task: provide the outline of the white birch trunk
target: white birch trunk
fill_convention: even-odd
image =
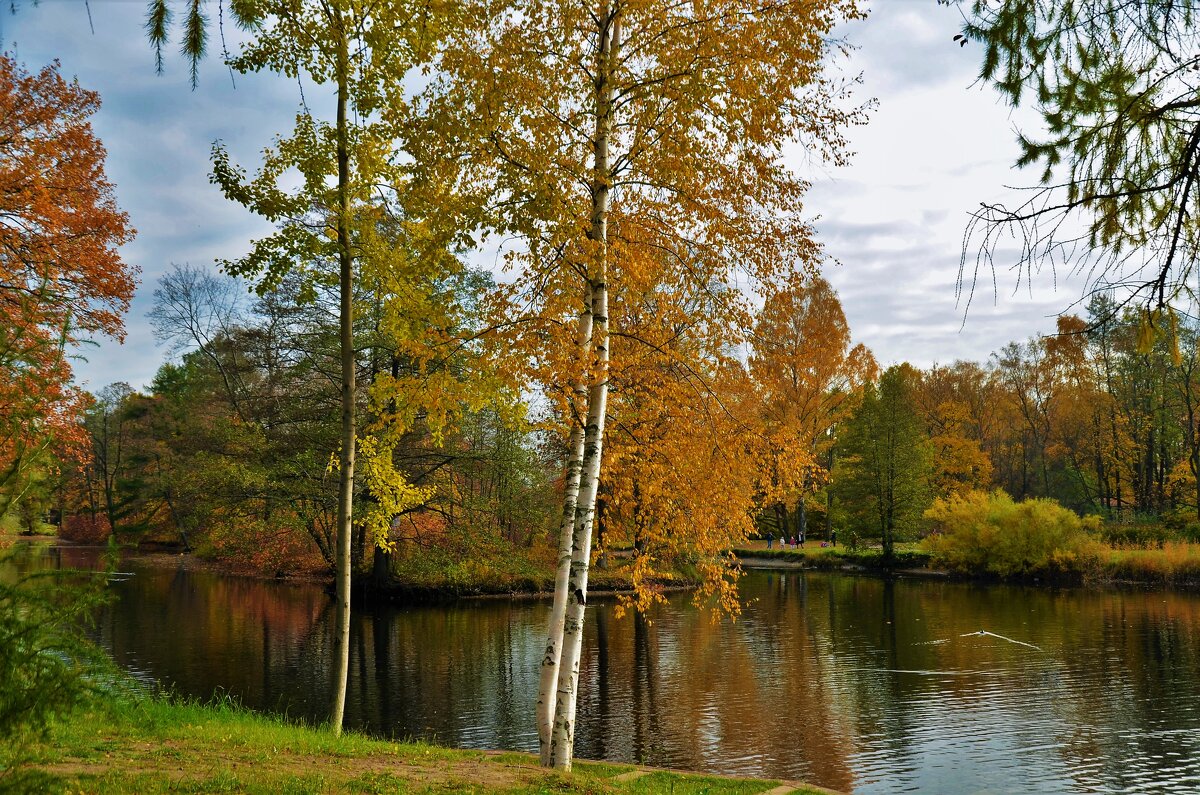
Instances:
[[[569,441],[569,454],[564,491],[564,504],[560,530],[554,595],[545,654],[541,663],[537,715],[541,764],[546,767],[552,765],[551,738],[555,713],[555,692],[559,673],[572,551],[575,517],[579,493],[585,441],[583,421],[572,416],[573,423]],[[591,354],[592,320],[592,304],[589,285],[589,294],[585,299],[585,306],[578,319],[578,344],[581,362],[586,362]],[[576,408],[583,411],[588,397],[586,368],[573,386]]]
[[[342,389],[341,435],[336,536],[335,569],[336,588],[334,678],[330,725],[335,735],[341,733],[348,678],[350,639],[350,555],[355,454],[355,367],[353,342],[352,261],[350,253],[349,207],[348,96],[348,42],[340,13],[335,13],[335,23],[339,37],[337,55],[337,135],[338,203],[337,231],[339,255],[339,325]]]
[[[607,290],[602,281],[595,289],[593,332],[596,340],[597,360],[594,379],[589,389],[588,412],[580,487],[573,525],[572,551],[567,588],[563,635],[551,747],[552,764],[557,769],[569,772],[572,763],[575,719],[581,653],[595,503],[598,489],[606,409],[608,364]]]
[[[569,771],[572,765],[575,719],[594,514],[600,474],[608,388],[609,360],[607,221],[611,203],[611,167],[609,151],[615,90],[612,74],[620,44],[619,12],[606,4],[601,20],[596,93],[596,131],[592,191],[592,213],[589,237],[595,244],[595,269],[589,268],[589,280],[592,290],[592,335],[594,347],[593,373],[588,391],[588,405],[580,486],[573,527],[572,552],[567,590],[567,603],[551,747],[552,764],[558,770]]]

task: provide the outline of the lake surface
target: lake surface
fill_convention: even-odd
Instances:
[[[736,622],[713,622],[682,593],[649,620],[615,616],[612,603],[588,606],[577,736],[578,756],[689,769],[796,779],[854,793],[1200,792],[1200,595],[1166,592],[1054,590],[806,572],[751,572],[743,579],[744,613]],[[228,692],[252,707],[320,721],[326,718],[333,635],[333,604],[319,587],[276,584],[204,573],[144,568],[134,559],[121,566],[135,575],[112,585],[120,599],[101,617],[97,638],[134,675],[201,698]],[[362,609],[353,618],[347,725],[392,738],[422,738],[458,747],[537,750],[532,714],[549,604],[530,600],[486,600],[451,605]],[[25,551],[18,566],[88,566],[96,551],[60,547]]]

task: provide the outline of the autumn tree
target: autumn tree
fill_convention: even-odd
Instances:
[[[830,431],[850,414],[863,386],[874,378],[876,367],[873,356],[862,344],[851,347],[851,333],[838,297],[828,282],[818,276],[793,281],[767,296],[755,326],[752,355],[749,364],[763,410],[764,434],[769,441],[770,474],[762,488],[768,503],[773,503],[782,537],[790,537],[787,520],[793,504],[796,515],[796,536],[804,540],[807,530],[806,494],[819,482],[827,479],[828,471],[819,463],[828,459],[834,441]]]
[[[1183,456],[1191,482],[1191,497],[1195,502],[1198,518],[1200,518],[1200,331],[1194,323],[1180,325],[1179,334],[1179,355],[1171,371],[1170,383],[1178,402],[1183,444]]]
[[[120,340],[124,333],[122,318],[134,291],[134,269],[122,261],[117,248],[134,237],[126,215],[117,207],[112,186],[104,174],[105,151],[88,122],[100,105],[98,96],[63,78],[56,63],[35,73],[27,72],[8,55],[0,55],[0,317],[0,476],[0,509],[28,488],[30,469],[46,465],[51,444],[79,452],[84,441],[75,422],[84,404],[83,394],[71,385],[70,355],[75,347],[99,334]]]
[[[522,269],[517,289],[539,323],[527,324],[529,345],[552,364],[545,378],[575,428],[569,441],[559,568],[540,691],[538,720],[543,762],[569,769],[592,528],[602,457],[615,312],[610,291],[648,265],[681,268],[698,284],[729,285],[734,267],[766,283],[783,267],[816,260],[811,234],[799,211],[805,184],[783,164],[779,144],[797,135],[819,156],[842,158],[841,127],[859,117],[840,108],[841,87],[825,74],[828,34],[839,21],[860,14],[853,0],[756,6],[724,1],[698,6],[613,0],[578,6],[540,0],[476,0],[463,15],[474,23],[449,39],[434,100],[450,118],[437,147],[470,161],[469,182],[491,200],[493,229],[523,241],[510,260]]]
[[[712,319],[721,317],[709,288],[692,283],[684,269],[649,268],[642,272],[654,280],[628,279],[613,287],[613,362],[609,375],[612,387],[607,422],[609,430],[603,471],[604,511],[596,520],[598,544],[628,543],[634,549],[628,570],[636,592],[621,602],[643,611],[662,598],[661,583],[670,581],[680,560],[688,561],[702,576],[694,597],[696,603],[736,612],[736,570],[731,566],[730,550],[743,545],[754,528],[752,519],[761,503],[758,484],[761,433],[749,376],[729,342],[728,332]]]
[[[930,438],[932,457],[931,486],[936,497],[948,497],[964,491],[989,489],[992,481],[993,465],[983,446],[991,426],[995,407],[990,406],[988,380],[983,370],[966,362],[957,362],[949,367],[935,365],[921,373],[914,391],[914,400]]]
[[[885,558],[892,557],[896,538],[914,533],[930,500],[929,486],[930,452],[928,439],[912,400],[917,373],[909,364],[889,367],[881,376],[877,385],[868,385],[861,403],[838,437],[842,453],[836,483],[842,502],[861,527],[880,538]]]

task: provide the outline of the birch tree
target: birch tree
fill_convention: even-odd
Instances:
[[[327,122],[302,109],[291,136],[279,139],[265,152],[263,165],[252,179],[233,163],[220,143],[214,146],[213,179],[228,197],[280,226],[277,233],[255,242],[248,256],[224,264],[231,273],[258,278],[260,290],[271,290],[288,272],[298,271],[317,283],[336,273],[341,360],[341,442],[331,463],[338,473],[337,525],[335,546],[337,643],[330,725],[336,733],[341,730],[349,662],[351,550],[356,454],[356,379],[354,293],[356,279],[363,268],[380,270],[412,264],[388,251],[378,229],[396,207],[404,177],[394,142],[401,138],[408,110],[402,76],[424,57],[436,12],[432,4],[378,4],[348,0],[315,3],[304,0],[249,0],[235,4],[238,17],[251,31],[251,41],[228,63],[242,73],[266,69],[290,76],[303,74],[319,85],[332,84],[335,94],[334,122]],[[424,495],[380,462],[376,469],[391,485],[387,492],[388,504],[394,508]],[[303,187],[291,193],[279,185],[290,168],[300,172]],[[379,445],[369,446],[375,463],[380,459]]]
[[[864,119],[860,110],[843,106],[845,87],[826,73],[829,58],[838,50],[829,33],[841,21],[861,15],[854,0],[786,1],[754,7],[731,0],[684,4],[654,0],[597,0],[583,4],[546,0],[471,0],[464,17],[475,22],[451,37],[438,67],[443,71],[427,100],[444,114],[429,129],[440,151],[455,152],[468,164],[465,184],[487,199],[487,228],[520,241],[505,256],[518,273],[513,292],[522,317],[520,340],[543,365],[543,380],[571,425],[555,601],[542,668],[537,721],[543,762],[569,770],[593,519],[604,445],[613,326],[622,309],[609,303],[623,281],[642,277],[639,268],[676,268],[698,285],[724,290],[738,278],[767,282],[798,265],[815,267],[819,252],[800,210],[806,183],[784,163],[782,148],[798,140],[814,158],[840,162],[845,156],[843,128]]]

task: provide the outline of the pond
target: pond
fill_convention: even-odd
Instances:
[[[797,779],[848,792],[1200,792],[1200,595],[1176,592],[1059,590],[808,572],[750,572],[743,580],[744,612],[736,622],[714,622],[682,593],[648,619],[616,616],[611,602],[588,606],[577,736],[578,756],[705,771]],[[327,716],[333,635],[331,601],[319,586],[277,584],[200,572],[145,567],[135,558],[121,565],[134,575],[112,585],[120,597],[101,617],[97,639],[133,675],[200,698],[227,692],[249,706],[319,722]],[[549,604],[542,600],[502,599],[429,606],[361,608],[353,618],[347,725],[387,737],[420,738],[459,747],[537,750],[532,711]],[[24,551],[25,565],[88,566],[96,550],[54,547]]]

